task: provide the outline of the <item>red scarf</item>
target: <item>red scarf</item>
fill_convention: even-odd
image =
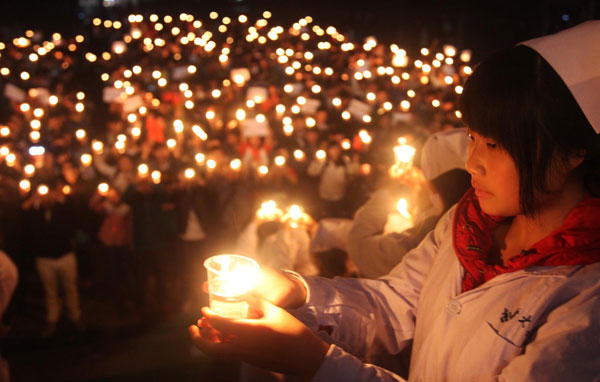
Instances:
[[[481,209],[473,188],[463,196],[456,209],[453,224],[453,245],[456,253],[466,272],[462,282],[463,291],[467,291],[478,286],[500,274],[512,272],[532,266],[584,265],[600,262],[600,198],[586,197],[583,201],[573,208],[560,227],[536,243],[530,248],[511,258],[506,266],[502,265],[490,265],[485,261],[493,246],[492,230],[500,224],[504,218],[487,215]]]

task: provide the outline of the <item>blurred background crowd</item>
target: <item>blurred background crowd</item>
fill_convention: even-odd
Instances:
[[[332,233],[317,244],[314,239],[327,231],[350,231],[354,214],[379,189],[393,186],[405,200],[397,212],[410,220],[409,228],[425,217],[419,195],[430,177],[421,173],[421,149],[431,134],[452,131],[463,126],[457,103],[464,82],[472,70],[472,50],[434,39],[421,46],[403,47],[372,35],[357,38],[307,15],[283,25],[268,11],[250,14],[209,12],[201,17],[186,13],[114,12],[98,17],[81,13],[81,22],[60,33],[39,29],[5,28],[0,46],[0,226],[0,247],[14,261],[19,273],[19,284],[4,318],[6,334],[25,316],[35,323],[34,336],[55,337],[63,309],[69,331],[84,332],[95,324],[97,304],[110,306],[110,315],[119,323],[148,324],[184,312],[196,315],[205,300],[199,286],[205,275],[201,261],[211,254],[237,252],[259,257],[267,238],[279,234],[288,256],[275,265],[331,277],[338,275],[379,275],[383,270],[362,269],[346,257],[347,247],[332,244]],[[413,147],[408,159],[403,159],[397,147]],[[393,171],[402,160],[410,164],[411,171]],[[385,231],[401,231],[407,226],[400,224]],[[290,231],[302,232],[303,238],[291,238]],[[271,242],[271,251],[281,243]]]

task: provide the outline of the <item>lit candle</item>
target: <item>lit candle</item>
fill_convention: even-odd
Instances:
[[[47,195],[49,191],[49,188],[45,185],[43,184],[38,186],[37,190],[40,195]]]
[[[238,158],[236,158],[230,161],[230,165],[231,169],[235,171],[239,171],[241,169],[242,163],[240,159]]]
[[[406,144],[406,140],[404,138],[400,138],[399,141],[400,145],[394,147],[394,151],[396,163],[390,168],[390,175],[393,177],[397,177],[403,174],[407,170],[412,167],[414,157],[416,150],[413,146]]]
[[[81,156],[81,161],[82,165],[87,167],[88,166],[92,163],[92,157],[91,155],[86,153]]]
[[[195,170],[191,168],[187,168],[184,172],[184,175],[186,179],[191,179],[195,177]]]
[[[161,179],[161,172],[157,170],[153,170],[155,171],[152,171],[151,176],[153,183],[158,184],[160,183]]]
[[[396,207],[397,211],[389,214],[388,219],[384,228],[384,233],[397,232],[402,232],[414,226],[413,220],[411,215],[408,211],[408,202],[404,197],[397,201]]]
[[[20,189],[25,192],[29,192],[31,187],[31,184],[29,180],[25,179],[24,179],[20,181],[19,184]]]
[[[100,195],[105,196],[106,196],[109,190],[109,185],[106,183],[100,183],[98,186],[98,191]]]
[[[138,166],[138,175],[141,177],[146,177],[148,174],[149,169],[147,164],[143,163]]]
[[[303,208],[298,205],[291,205],[287,210],[285,215],[281,218],[282,222],[289,224],[291,228],[298,228],[301,224],[305,225],[311,222],[311,218],[309,215],[305,213]]]
[[[262,220],[277,220],[283,216],[283,211],[277,207],[276,201],[271,200],[261,203],[261,208],[257,212],[257,217]]]
[[[245,296],[253,287],[258,276],[259,267],[257,262],[252,259],[237,255],[226,254],[210,257],[204,263],[208,273],[208,284],[210,308],[218,314],[225,317],[238,318],[248,318],[249,304],[245,301]]]

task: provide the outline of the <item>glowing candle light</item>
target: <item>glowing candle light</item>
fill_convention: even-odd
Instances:
[[[295,159],[299,161],[303,160],[305,157],[305,155],[303,151],[299,149],[295,149],[293,153]]]
[[[240,159],[239,158],[235,158],[230,161],[230,168],[235,171],[239,171],[241,169],[242,163]]]
[[[293,134],[294,129],[292,125],[287,124],[283,126],[283,131],[286,136],[289,136]]]
[[[364,175],[369,175],[371,172],[371,165],[368,163],[363,163],[361,166],[361,173]]]
[[[86,136],[86,134],[85,130],[81,129],[78,129],[75,134],[77,139],[79,140],[83,140]]]
[[[95,140],[92,143],[92,150],[97,154],[102,154],[104,145],[103,142]]]
[[[194,178],[196,174],[194,169],[192,168],[188,168],[184,171],[184,175],[186,179],[192,179]]]
[[[42,184],[38,186],[37,190],[38,194],[39,194],[43,196],[48,194],[49,190],[48,186]]]
[[[278,166],[283,166],[286,162],[285,157],[280,155],[274,158],[274,163]]]
[[[143,163],[138,166],[138,175],[141,177],[145,177],[148,175],[149,169],[147,164]]]
[[[259,267],[257,262],[249,258],[237,255],[225,254],[212,257],[206,260],[204,264],[208,272],[208,284],[210,308],[218,314],[222,316],[234,318],[248,318],[249,304],[245,301],[245,296],[252,288],[258,276]]]
[[[152,170],[151,177],[154,184],[159,184],[161,181],[161,172],[157,170],[154,170],[153,172]]]
[[[414,157],[416,150],[414,147],[407,144],[405,139],[399,139],[400,145],[394,147],[395,163],[390,169],[390,173],[392,177],[397,177],[401,175],[408,169],[412,166]]]
[[[183,122],[180,120],[176,120],[173,122],[174,130],[175,132],[179,134],[183,132],[184,128]]]
[[[238,121],[242,121],[244,120],[246,116],[246,112],[242,109],[238,109],[236,112],[236,119],[240,120]]]
[[[131,130],[131,135],[136,139],[140,137],[141,133],[141,129],[138,127],[133,127]]]
[[[2,137],[6,137],[10,135],[10,129],[6,126],[2,126],[4,127],[0,128],[0,134]]]
[[[26,112],[30,110],[30,105],[27,103],[23,103],[20,105],[20,109],[22,112]]]
[[[36,142],[41,138],[41,135],[39,131],[31,131],[29,135],[31,140],[31,141]]]
[[[256,214],[259,219],[264,220],[277,220],[283,216],[283,211],[277,207],[276,201],[270,200],[262,203],[260,208]]]
[[[200,164],[204,163],[204,162],[206,158],[205,154],[201,153],[197,153],[194,158],[197,163]]]
[[[269,170],[267,166],[265,165],[261,165],[260,167],[259,165],[258,171],[259,175],[261,175],[263,176],[268,174]]]
[[[44,110],[40,108],[37,108],[33,110],[33,114],[36,118],[40,118],[43,117],[44,113]]]
[[[106,183],[100,183],[97,188],[98,189],[98,193],[103,196],[106,196],[110,188],[108,184]]]
[[[35,172],[35,166],[32,164],[26,164],[28,165],[24,166],[24,171],[27,176],[32,176]]]
[[[80,159],[83,166],[89,166],[92,162],[92,155],[85,153],[87,154],[82,154]]]
[[[364,130],[359,131],[359,137],[363,143],[368,144],[372,142],[372,138],[368,132],[369,131],[362,129]]]
[[[319,151],[318,149],[315,155],[318,160],[324,160],[326,158],[326,154],[325,150],[320,149]]]
[[[199,125],[193,125],[192,128],[192,130],[196,136],[197,136],[202,140],[204,141],[208,139],[208,135],[207,134]]]
[[[171,138],[167,140],[166,144],[169,149],[172,149],[176,147],[177,143],[177,141],[176,140]]]
[[[31,188],[31,184],[29,180],[25,179],[24,179],[19,182],[19,186],[21,190],[25,192],[29,192]]]
[[[288,224],[293,228],[297,228],[301,225],[305,225],[309,223],[312,219],[309,215],[305,213],[303,207],[293,204],[288,208],[286,212],[281,219],[281,221]]]
[[[16,161],[16,156],[14,153],[10,153],[6,155],[6,158],[7,166],[12,167],[15,165]]]

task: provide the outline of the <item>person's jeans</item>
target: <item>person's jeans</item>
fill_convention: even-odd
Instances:
[[[56,323],[60,316],[60,306],[58,290],[58,283],[60,282],[64,291],[68,316],[72,321],[76,322],[81,319],[81,313],[79,305],[79,298],[77,284],[77,261],[74,253],[70,252],[58,258],[36,257],[36,267],[44,288],[46,308],[46,321],[49,323]]]

